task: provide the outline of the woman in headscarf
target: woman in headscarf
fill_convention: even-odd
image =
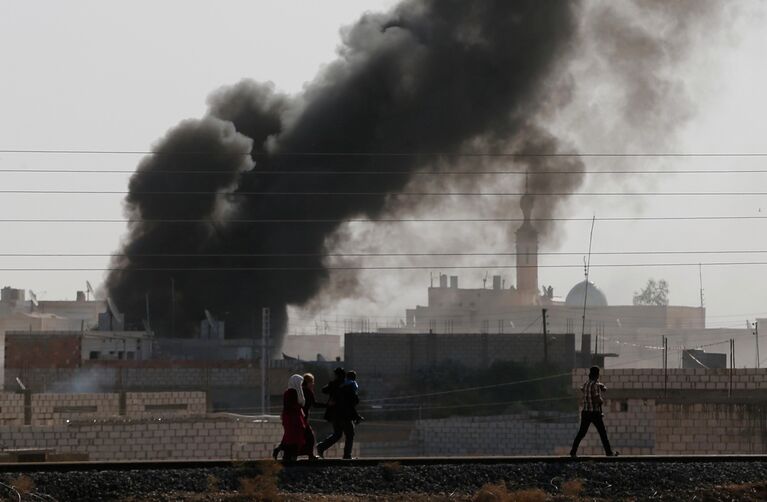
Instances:
[[[302,387],[303,379],[302,375],[294,374],[289,378],[288,386],[283,395],[283,408],[281,416],[284,432],[281,444],[284,454],[284,461],[294,461],[297,457],[305,448],[307,435],[307,423],[303,408],[305,404],[305,398]]]
[[[307,422],[306,435],[306,443],[299,455],[308,455],[309,460],[316,460],[318,457],[314,453],[314,448],[316,440],[315,434],[310,423],[310,411],[312,407],[325,408],[326,404],[317,401],[314,393],[315,379],[313,374],[309,373],[304,373],[302,387],[305,399],[305,403],[303,407],[305,417]]]

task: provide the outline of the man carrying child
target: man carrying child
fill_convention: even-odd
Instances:
[[[359,402],[358,391],[359,387],[356,381],[356,375],[354,371],[345,372],[343,368],[338,367],[334,372],[336,378],[323,388],[322,392],[329,396],[325,417],[326,421],[332,422],[333,432],[317,445],[317,454],[324,459],[324,452],[336,443],[343,435],[345,439],[343,459],[351,459],[352,450],[355,432],[355,427],[363,418],[358,414],[356,407]]]

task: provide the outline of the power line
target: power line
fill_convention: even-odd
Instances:
[[[196,150],[178,151],[87,149],[0,149],[0,154],[39,154],[62,155],[142,155],[165,156],[230,156],[237,155],[261,158],[290,157],[316,157],[320,158],[333,157],[352,157],[417,158],[438,157],[461,158],[501,158],[505,157],[528,158],[546,157],[552,158],[708,158],[767,157],[767,152],[283,152],[254,152],[250,151],[232,152]]]
[[[542,315],[538,315],[538,316],[521,330],[521,334],[522,334],[526,333],[529,328],[538,322],[538,320],[542,320]]]
[[[471,387],[467,387],[436,392],[418,394],[414,394],[403,396],[390,397],[371,399],[365,399],[365,403],[390,401],[395,400],[403,400],[417,398],[430,397],[458,393],[465,392],[469,392],[494,388],[523,384],[570,376],[572,372],[567,372],[522,380],[511,381],[502,383]]]
[[[39,190],[8,189],[0,190],[0,194],[47,195],[123,195],[146,196],[200,196],[221,195],[241,197],[252,196],[272,197],[276,196],[283,197],[287,196],[310,197],[368,197],[391,196],[416,196],[421,197],[452,196],[475,197],[516,197],[525,195],[525,192],[277,192],[235,191],[231,192],[209,191],[135,191],[117,190],[113,191],[105,190]],[[538,197],[665,197],[684,197],[688,196],[701,197],[715,197],[766,196],[767,192],[750,191],[752,192],[541,192],[529,194]]]
[[[397,170],[311,170],[265,170],[255,169],[241,174],[251,175],[277,175],[304,176],[327,175],[337,176],[348,175],[358,176],[362,175],[383,176],[399,175],[410,176],[449,176],[453,175],[464,176],[487,175],[528,175],[532,177],[545,175],[624,174],[632,175],[659,174],[669,175],[682,174],[767,174],[767,169],[678,169],[660,170],[656,169],[640,170],[595,170],[591,169],[577,170],[550,170],[531,172],[523,170],[418,170],[409,171]],[[40,169],[6,168],[0,169],[0,173],[57,174],[111,174],[152,175],[167,175],[171,174],[186,175],[204,175],[233,176],[233,173],[216,170],[150,170],[84,169]]]
[[[393,408],[369,409],[372,412],[396,412],[441,409],[449,409],[472,408],[487,406],[497,406],[526,403],[564,401],[577,401],[578,397],[574,394],[565,396],[533,399],[486,402],[479,402],[464,404],[438,405],[421,405],[409,404],[409,406],[405,406]],[[369,406],[366,399],[361,404],[362,407]],[[573,417],[578,415],[572,413]]]
[[[403,270],[424,270],[447,269],[453,270],[470,269],[504,269],[533,268],[534,266],[520,265],[492,265],[460,266],[443,265],[423,266],[340,266],[318,267],[126,267],[62,268],[0,268],[4,272],[62,272],[71,271],[75,272],[100,271],[151,272],[240,272],[294,271],[301,272],[311,271],[374,270],[390,271]],[[767,265],[767,262],[714,262],[702,263],[698,262],[682,263],[634,263],[612,264],[593,264],[592,267],[607,268],[673,267],[688,266],[758,266]],[[582,268],[583,264],[569,264],[567,265],[538,265],[537,268]]]
[[[115,253],[26,253],[19,252],[0,253],[0,257],[120,257],[143,258],[248,258],[285,258],[332,257],[459,257],[538,256],[581,256],[586,252],[556,252],[519,253],[513,252],[482,252],[452,253],[448,252],[394,253],[139,253],[135,254]],[[670,250],[668,251],[616,251],[592,252],[592,255],[609,256],[639,256],[662,255],[694,255],[717,254],[765,254],[767,250]]]
[[[378,219],[344,218],[265,218],[263,219],[228,219],[224,223],[251,223],[255,224],[276,223],[280,224],[287,223],[424,223],[466,223],[489,222],[507,223],[524,222],[525,218],[382,218]],[[43,218],[39,219],[17,218],[0,218],[0,223],[159,223],[192,224],[201,223],[218,224],[211,219],[150,218],[146,219],[137,218],[121,219],[83,219],[77,218],[59,219]],[[730,216],[676,216],[642,217],[623,216],[619,217],[598,217],[595,221],[606,222],[643,221],[696,221],[765,220],[767,216],[745,215],[732,215]],[[527,221],[536,222],[556,221],[561,222],[592,222],[592,217],[564,217],[560,218],[531,218]]]

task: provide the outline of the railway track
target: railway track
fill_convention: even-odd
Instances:
[[[338,467],[372,466],[397,463],[401,466],[529,464],[535,463],[556,464],[601,463],[732,463],[767,462],[767,454],[730,454],[726,455],[653,455],[608,457],[602,456],[579,456],[576,460],[566,456],[462,456],[440,457],[364,458],[351,460],[335,459],[328,459],[312,461],[302,460],[284,465],[289,468],[313,469],[317,468]],[[257,460],[166,460],[148,461],[88,461],[0,463],[0,473],[102,471],[139,471],[226,468],[257,468],[259,463],[268,459]]]
[[[487,484],[507,486],[510,491],[534,489],[550,498],[562,493],[567,483],[578,485],[584,497],[609,500],[664,498],[668,500],[690,500],[703,497],[707,500],[728,501],[738,498],[722,491],[730,485],[755,492],[767,489],[767,455],[698,455],[672,456],[654,456],[592,457],[586,456],[573,459],[560,456],[368,458],[353,460],[334,459],[296,462],[283,469],[275,469],[271,461],[196,460],[85,462],[81,461],[0,463],[0,498],[20,501],[45,500],[82,502],[112,500],[166,502],[182,500],[209,501],[240,501],[255,490],[265,489],[284,495],[289,501],[299,501],[315,495],[336,500],[365,500],[369,496],[381,501],[403,500],[416,493],[424,500],[448,496],[467,501]],[[746,500],[767,500],[759,495]]]

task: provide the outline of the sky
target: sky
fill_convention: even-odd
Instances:
[[[145,151],[179,120],[204,115],[209,93],[245,78],[273,82],[278,90],[296,93],[336,56],[341,30],[366,11],[386,9],[397,2],[380,0],[180,2],[0,1],[0,150],[50,150]],[[767,153],[763,124],[767,111],[767,67],[762,63],[767,44],[764,5],[755,1],[715,11],[714,22],[696,31],[684,53],[663,69],[685,103],[686,118],[667,130],[661,113],[639,130],[610,122],[620,104],[622,82],[612,80],[595,58],[609,49],[587,40],[568,70],[576,84],[570,103],[550,115],[551,128],[583,152]],[[611,304],[626,304],[650,277],[669,281],[671,304],[697,306],[701,302],[698,266],[599,267],[606,264],[745,262],[767,262],[767,253],[746,253],[742,251],[767,251],[767,220],[755,220],[597,222],[594,230],[591,278],[606,294]],[[381,324],[403,318],[405,309],[425,302],[430,277],[446,261],[425,260],[434,270],[361,273],[360,285],[348,299],[325,301],[322,294],[313,305],[292,309],[291,332],[315,333],[315,321],[329,320],[329,333],[341,332],[343,319],[363,316]],[[92,190],[122,192],[140,154],[77,155],[0,152],[0,190]],[[567,217],[656,216],[767,216],[767,195],[598,197],[582,195],[572,197],[564,209]],[[393,252],[410,250],[511,251],[513,227],[415,229],[413,225],[349,225],[341,230],[347,234],[338,251],[365,250],[371,232]],[[83,254],[107,255],[118,249],[125,223],[0,223],[0,253]],[[702,266],[702,277],[709,327],[743,327],[747,319],[767,316],[767,263],[735,266]],[[767,192],[767,173],[588,175],[581,192]],[[122,193],[60,194],[0,193],[2,219],[122,218]],[[585,159],[586,169],[685,170],[761,170],[767,157],[722,156],[681,158]],[[88,279],[96,286],[104,277],[100,271],[0,271],[0,284],[33,290],[43,299],[72,298]],[[588,247],[589,222],[560,225],[542,244],[542,250],[581,253],[564,257],[542,256],[541,265],[579,264]],[[0,268],[104,268],[109,256],[71,257],[0,257]],[[582,268],[541,268],[539,283],[553,286],[561,297],[584,276]],[[686,254],[654,256],[605,256],[597,253],[648,251],[724,251],[740,251],[735,254]],[[513,264],[513,257],[474,259],[473,264],[488,264],[487,272],[504,274],[507,285],[514,282],[513,270],[492,268],[499,263]],[[8,169],[116,170],[122,173],[12,173]],[[446,201],[414,210],[414,216],[441,214],[463,201]],[[460,272],[462,287],[480,287],[485,270]],[[679,103],[669,102],[659,109],[675,110]]]

